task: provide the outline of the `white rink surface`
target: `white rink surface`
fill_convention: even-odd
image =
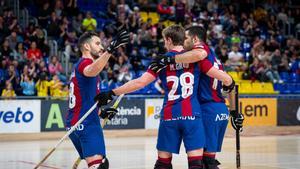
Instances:
[[[300,135],[291,135],[289,136],[245,137],[241,137],[241,157],[242,169],[300,169]],[[108,157],[110,161],[110,169],[152,169],[157,157],[155,148],[156,142],[156,137],[121,137],[119,138],[107,138],[106,141]],[[18,141],[0,142],[0,169],[32,169],[44,156],[48,151],[51,148],[56,144],[56,140],[44,141]],[[48,159],[40,169],[70,169],[73,163],[77,157],[77,153],[69,140],[66,140]],[[235,169],[235,138],[225,138],[223,146],[223,152],[217,156],[219,160],[222,164],[220,168],[223,169]],[[181,155],[174,155],[172,161],[174,169],[187,169],[187,162],[184,147],[181,147]],[[87,168],[86,162],[82,161],[79,166],[80,169]]]

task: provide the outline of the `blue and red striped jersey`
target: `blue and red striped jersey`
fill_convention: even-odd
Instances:
[[[209,76],[205,74],[208,72],[211,67],[214,67],[222,71],[224,71],[223,65],[217,57],[214,51],[207,46],[206,44],[201,44],[203,45],[199,45],[195,46],[195,48],[204,49],[207,53],[207,58],[201,61],[200,60],[200,64],[201,74],[199,84],[199,93],[198,97],[201,104],[209,102],[225,102],[224,98],[223,98],[221,90],[222,90],[222,82],[214,78],[209,77]]]
[[[165,91],[163,107],[161,111],[161,119],[168,120],[176,119],[178,118],[190,116],[199,116],[201,113],[200,104],[197,97],[198,95],[198,90],[200,73],[199,64],[197,63],[193,63],[189,64],[173,64],[169,65],[164,69],[157,74],[148,68],[147,72],[152,74],[154,76],[160,78],[162,82],[162,86]],[[166,53],[166,56],[173,57],[177,54],[183,53],[176,51],[171,51]]]
[[[83,72],[84,68],[93,63],[92,59],[86,58],[81,58],[75,65],[74,69],[72,72],[69,87],[69,108],[66,122],[66,126],[68,127],[72,126],[91,108],[95,102],[94,103],[94,98],[100,91],[100,83],[99,76],[95,77],[87,77],[83,75]],[[97,107],[83,122],[82,124],[93,123],[99,124],[98,109]]]

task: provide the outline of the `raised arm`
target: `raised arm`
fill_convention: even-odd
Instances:
[[[175,58],[175,62],[178,63],[194,63],[204,59],[207,57],[207,52],[203,49],[193,49],[193,50],[180,54],[176,55]]]
[[[107,104],[113,100],[113,96],[118,95],[129,93],[140,89],[144,87],[152,82],[156,79],[156,77],[150,73],[146,72],[140,77],[136,79],[132,80],[117,88],[113,90],[111,90],[107,92],[102,92],[97,95],[96,96],[93,100],[98,101],[98,106],[106,105]]]
[[[136,79],[132,80],[117,88],[113,90],[113,92],[115,95],[119,95],[133,92],[142,88],[146,86],[152,82],[156,79],[153,75],[147,72],[140,77]]]
[[[107,63],[111,55],[110,53],[106,52],[104,53],[95,61],[91,64],[85,67],[83,71],[83,74],[88,77],[94,77],[98,75],[103,69]]]

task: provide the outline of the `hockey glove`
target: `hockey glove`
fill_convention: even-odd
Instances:
[[[160,64],[162,63],[158,62],[155,61],[151,63],[148,68],[153,71],[153,72],[158,73],[168,65]]]
[[[114,108],[104,108],[106,109],[102,109],[101,112],[100,116],[102,119],[106,119],[106,118],[110,120],[118,113],[118,110]]]
[[[231,123],[232,127],[236,130],[239,130],[241,133],[243,129],[243,125],[244,117],[242,113],[238,113],[237,115],[236,110],[235,112],[234,110],[230,112],[231,118]]]
[[[117,34],[110,43],[111,44],[107,47],[107,51],[111,54],[115,52],[119,47],[125,45],[129,43],[130,36],[128,31],[126,30],[124,26],[123,26],[118,29],[118,33]]]
[[[229,86],[225,86],[223,83],[222,89],[223,87],[223,92],[228,93],[230,93],[233,89],[234,91],[235,83],[235,82],[232,78],[232,82]]]
[[[95,102],[98,101],[98,107],[100,107],[104,105],[106,105],[112,101],[113,100],[113,96],[115,96],[115,93],[111,90],[107,92],[102,92],[95,96],[94,100]]]

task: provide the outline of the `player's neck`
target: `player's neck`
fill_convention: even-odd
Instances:
[[[179,45],[177,46],[172,46],[169,51],[176,51],[180,52],[180,51],[184,50],[183,46]]]
[[[93,60],[94,62],[94,59],[90,53],[91,52],[86,51],[88,52],[82,52],[82,58],[88,58]]]

